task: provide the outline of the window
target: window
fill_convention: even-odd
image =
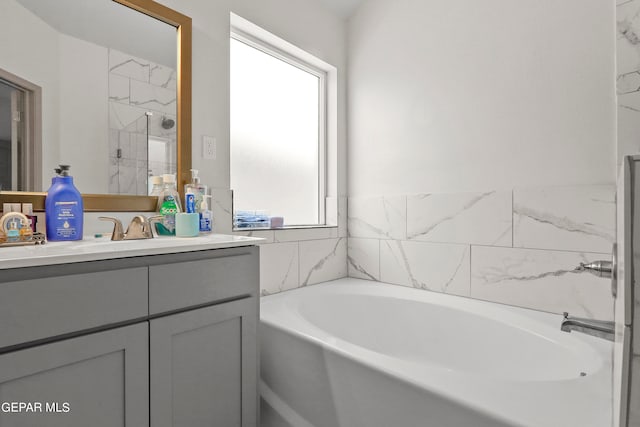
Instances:
[[[325,224],[326,126],[326,86],[327,72],[277,47],[237,29],[232,32],[230,42],[230,85],[231,187],[234,191],[234,211],[263,211],[272,216],[282,216],[286,226],[314,225]]]

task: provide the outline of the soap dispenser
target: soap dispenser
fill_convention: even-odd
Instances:
[[[73,179],[69,174],[70,165],[61,165],[55,169],[57,175],[53,177],[51,186],[47,192],[45,203],[45,214],[47,239],[51,241],[68,241],[81,240],[83,235],[83,200],[80,193],[73,183]]]
[[[212,212],[209,208],[208,199],[210,200],[212,196],[204,193],[202,202],[200,206],[199,216],[200,224],[199,229],[200,233],[206,234],[212,232],[213,225],[213,221]]]
[[[207,186],[201,183],[199,176],[199,171],[196,169],[191,169],[191,182],[186,184],[184,188],[186,194],[193,194],[194,196],[195,208],[194,212],[201,212],[202,210],[201,205],[203,201],[204,197],[207,193]]]
[[[164,187],[158,199],[158,211],[163,218],[162,222],[156,224],[156,230],[158,235],[171,236],[175,236],[176,214],[182,212],[180,198],[176,188],[176,177],[172,174],[164,174],[163,179]]]

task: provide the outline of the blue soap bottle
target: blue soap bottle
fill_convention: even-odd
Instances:
[[[47,192],[45,203],[46,235],[48,240],[53,241],[65,241],[82,240],[83,232],[83,201],[80,193],[73,183],[73,179],[69,174],[70,165],[60,165],[60,167],[55,169],[57,176],[53,177],[51,186]]]

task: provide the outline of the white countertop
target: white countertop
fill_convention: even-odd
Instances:
[[[107,237],[98,238],[88,237],[81,241],[63,242],[48,242],[44,245],[38,245],[7,247],[0,247],[0,270],[14,268],[28,267],[122,258],[139,256],[186,252],[237,247],[254,245],[265,239],[250,237],[212,234],[210,235],[190,238],[158,237],[151,239],[113,242]]]

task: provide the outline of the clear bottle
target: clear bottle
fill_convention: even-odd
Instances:
[[[202,212],[201,204],[202,204],[204,197],[207,193],[208,189],[206,185],[202,184],[198,175],[199,171],[196,169],[191,169],[191,181],[192,182],[185,184],[185,195],[190,193],[194,194],[195,203],[195,207],[194,212]]]
[[[152,188],[149,194],[151,196],[160,196],[161,193],[163,188],[163,176],[151,176],[150,179],[151,185],[152,183]]]
[[[163,221],[156,226],[156,230],[159,235],[166,235],[171,236],[175,235],[175,214],[182,212],[180,197],[177,191],[176,184],[176,177],[172,174],[163,174],[163,188],[159,197],[158,198],[158,211],[163,217]]]
[[[32,228],[30,224],[28,219],[26,220],[22,220],[19,232],[21,242],[22,241],[31,241],[32,239],[33,233]]]
[[[210,200],[212,196],[206,194],[203,196],[203,200],[201,204],[201,209],[199,213],[200,224],[199,229],[200,233],[205,234],[211,233],[213,228],[213,222],[212,211],[209,209],[207,200]]]

